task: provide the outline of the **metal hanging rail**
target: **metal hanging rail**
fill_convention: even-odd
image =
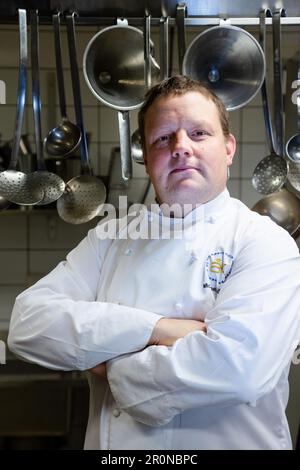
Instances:
[[[242,26],[259,26],[259,17],[253,17],[249,18],[239,17],[226,18],[218,17],[187,17],[185,21],[186,27],[199,26],[211,26],[218,25],[221,19],[229,21],[231,25]],[[115,17],[106,18],[77,16],[76,21],[77,25],[92,26],[104,26],[112,24],[116,21]],[[282,17],[281,22],[282,26],[287,25],[300,25],[300,17]],[[143,25],[143,18],[137,18],[126,18],[130,24],[141,26]],[[160,24],[160,18],[155,18],[151,17],[151,25],[155,26]],[[173,26],[177,23],[175,18],[170,18],[170,25]],[[272,18],[266,18],[266,25],[272,25]],[[45,22],[51,24],[52,18]],[[43,16],[40,21],[43,23]]]
[[[200,26],[214,26],[219,24],[221,19],[225,20],[236,26],[259,26],[259,17],[223,17],[222,15],[219,17],[201,17],[189,16],[184,20],[187,27]],[[78,16],[76,19],[76,24],[83,26],[96,26],[101,27],[110,25],[116,23],[116,17]],[[300,25],[300,17],[282,17],[281,22],[282,26],[290,25],[291,26],[295,26]],[[131,25],[143,26],[144,18],[140,17],[125,17]],[[39,24],[46,25],[52,25],[52,16],[40,16]],[[0,17],[0,24],[16,24],[16,18],[11,18]],[[151,17],[151,26],[159,26],[161,18]],[[169,22],[170,26],[174,26],[176,23],[176,18],[170,17]],[[272,25],[272,18],[266,18],[266,25]],[[62,23],[64,23],[64,19],[62,16]]]

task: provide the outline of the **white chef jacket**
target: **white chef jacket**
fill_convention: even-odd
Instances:
[[[101,240],[103,231],[112,221],[105,221],[89,232],[86,238],[49,274],[17,297],[12,314],[8,342],[10,349],[27,360],[58,370],[85,370],[107,360],[108,383],[93,374],[88,374],[90,389],[90,409],[85,448],[94,449],[290,449],[291,442],[285,411],[288,398],[288,375],[291,358],[300,338],[300,261],[298,248],[288,233],[269,219],[251,211],[241,202],[230,197],[226,189],[213,200],[198,207],[184,218],[184,237],[171,239],[136,237],[137,226],[123,225],[119,239]],[[191,318],[206,321],[207,333],[196,331],[175,342],[173,346],[146,346],[156,323],[160,317]],[[138,227],[141,234],[149,230],[149,226],[165,228],[171,222],[156,206],[141,212]],[[182,223],[182,219],[171,219],[173,233]],[[124,236],[124,230],[133,236]]]

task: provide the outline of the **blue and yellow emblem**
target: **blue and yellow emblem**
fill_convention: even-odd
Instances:
[[[203,287],[211,288],[214,292],[218,293],[222,285],[225,281],[229,275],[231,271],[234,257],[227,252],[219,250],[212,253],[208,256],[205,262],[205,279]]]

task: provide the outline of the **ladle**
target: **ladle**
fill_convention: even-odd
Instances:
[[[37,170],[32,175],[35,188],[42,188],[44,196],[42,200],[37,204],[42,205],[51,203],[55,201],[63,194],[65,187],[64,181],[57,175],[46,170],[45,159],[44,161],[41,133],[41,105],[39,81],[39,53],[38,20],[38,11],[31,11],[31,54],[32,76],[32,93],[33,109],[37,163]]]
[[[270,115],[266,84],[266,80],[264,79],[261,89],[264,116],[267,138],[267,143],[269,148],[270,154],[261,160],[256,167],[253,174],[252,181],[253,186],[259,193],[267,195],[277,191],[282,187],[286,180],[288,168],[287,163],[282,154],[278,155],[275,150],[274,145],[274,140]],[[275,25],[274,30],[275,38],[274,43],[275,49],[274,54],[277,55],[276,62],[276,69],[274,61],[274,81],[276,84],[275,90],[280,93],[282,89],[281,82],[281,69],[280,46],[280,23],[278,24],[274,14]],[[276,132],[278,143],[278,148],[282,153],[281,137],[282,129],[282,105],[275,95],[275,116],[277,127]],[[265,18],[269,10],[268,9],[260,11],[260,42],[263,49],[265,49]]]
[[[3,210],[5,210],[10,205],[10,201],[9,201],[0,195],[0,211]]]
[[[81,133],[80,152],[81,150],[81,175],[77,176],[69,181],[66,186],[66,190],[62,196],[57,202],[57,210],[60,217],[66,222],[74,224],[79,224],[87,222],[93,219],[98,213],[106,198],[106,189],[102,181],[97,177],[92,175],[92,171],[89,164],[87,142],[82,110],[82,106],[79,75],[77,61],[74,13],[66,17],[69,51],[73,91],[76,121]]]
[[[290,160],[297,163],[300,163],[300,89],[298,89],[297,92],[297,122],[298,132],[287,141],[286,146],[286,153]],[[299,86],[300,84],[300,62],[299,60],[298,73],[298,80],[297,82]]]
[[[140,164],[144,164],[143,153],[141,140],[141,136],[138,128],[133,133],[131,137],[131,154],[132,158],[135,162]]]
[[[0,174],[0,193],[3,198],[20,205],[32,205],[36,204],[43,199],[44,193],[41,188],[35,186],[31,174],[27,174],[16,170],[18,162],[19,150],[24,112],[26,93],[27,69],[28,56],[27,37],[27,19],[26,10],[18,9],[19,21],[19,48],[20,52],[19,61],[19,79],[18,88],[17,107],[15,127],[10,164],[8,169]]]
[[[269,216],[272,220],[285,229],[292,235],[296,232],[300,224],[300,200],[291,192],[284,188],[281,189],[281,190],[272,194],[268,195],[260,200],[253,206],[252,210],[264,215]]]
[[[48,155],[58,158],[67,156],[78,148],[81,138],[81,133],[79,128],[67,118],[66,105],[64,81],[61,52],[60,29],[60,13],[58,13],[53,15],[54,36],[55,42],[55,50],[56,64],[57,80],[59,96],[60,109],[62,121],[59,125],[50,131],[44,140],[44,148]]]

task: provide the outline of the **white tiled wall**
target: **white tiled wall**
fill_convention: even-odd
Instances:
[[[0,319],[8,321],[13,297],[15,293],[54,267],[79,240],[83,238],[89,227],[96,224],[97,220],[82,226],[69,225],[60,220],[54,211],[33,209],[30,213],[9,211],[0,214]],[[265,138],[264,123],[259,93],[248,106],[230,113],[231,128],[237,139],[237,149],[228,186],[232,196],[240,198],[250,207],[260,198],[251,185],[252,172],[259,160],[268,154]],[[88,42],[98,29],[98,27],[77,27],[78,63],[80,67],[81,90],[85,125],[91,136],[89,151],[92,164],[95,174],[107,176],[112,148],[118,145],[117,111],[103,105],[93,96],[85,82],[82,71],[82,61],[83,53]],[[18,31],[16,26],[2,26],[0,28],[0,79],[6,82],[6,104],[0,105],[0,132],[3,143],[12,138],[15,118],[15,109],[18,79]],[[43,25],[40,29],[40,83],[42,103],[42,124],[43,136],[60,122],[60,112],[57,92],[52,27]],[[63,63],[68,117],[74,121],[74,107],[70,73],[66,33],[62,26]],[[135,201],[142,194],[147,182],[145,171],[143,165],[133,164],[134,181],[127,192],[131,201]],[[300,45],[299,31],[285,29],[283,37],[283,55],[285,59],[298,56]],[[29,139],[34,150],[33,123],[31,101],[31,73],[29,69],[25,118],[23,133],[29,134]],[[152,37],[155,43],[156,56],[159,62],[159,31],[154,27],[152,31]],[[173,55],[173,72],[178,71],[177,46],[175,39]],[[199,28],[188,29],[187,44],[200,32]],[[131,113],[131,131],[137,128],[137,110]],[[272,72],[271,50],[268,53],[268,72]],[[154,198],[152,187],[145,202],[151,202]],[[115,190],[111,195],[111,200],[116,200],[119,190]],[[268,43],[271,49],[272,40],[268,34]]]

